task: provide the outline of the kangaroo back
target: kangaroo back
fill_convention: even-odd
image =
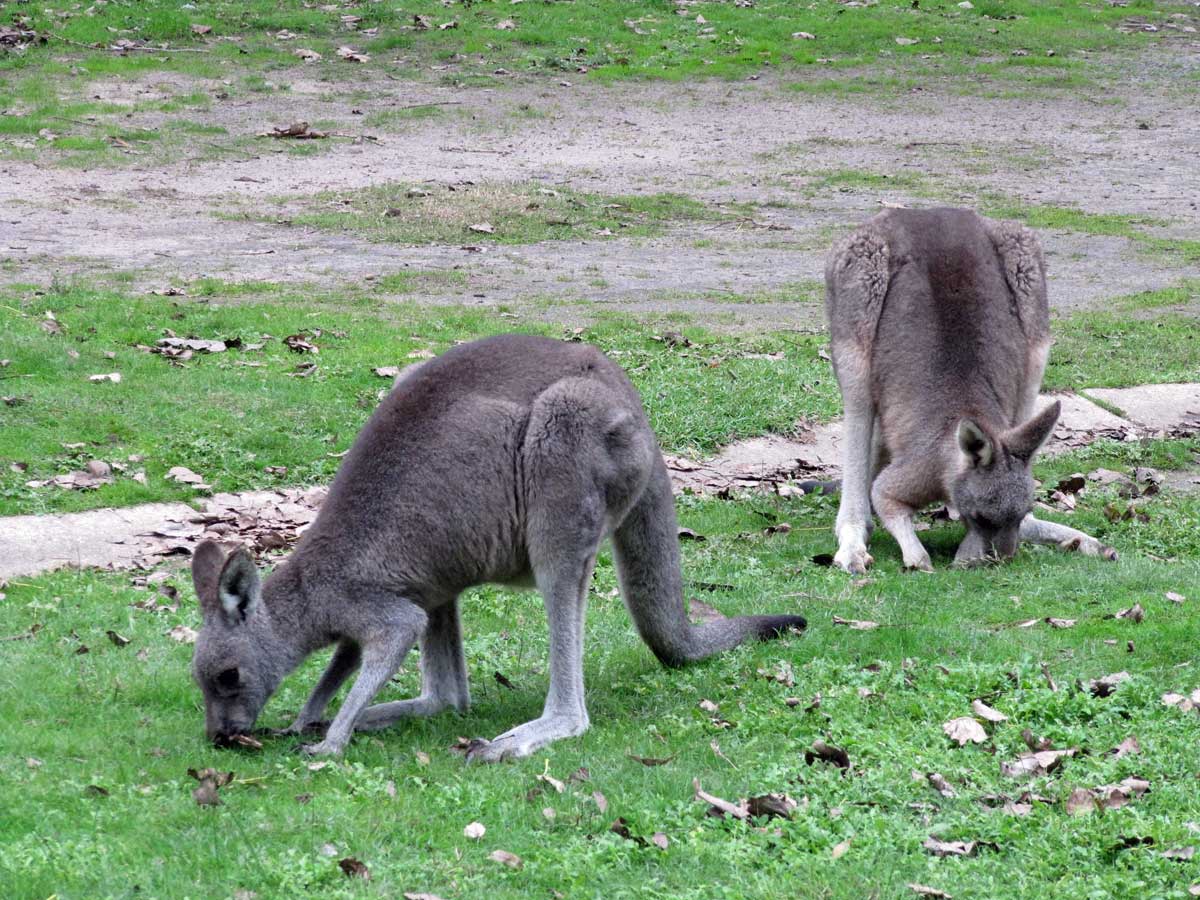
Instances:
[[[892,423],[919,421],[927,423],[970,416],[991,420],[997,428],[1012,427],[1026,410],[1026,397],[1040,382],[1048,333],[1048,313],[1041,257],[1031,233],[1012,224],[990,223],[968,209],[895,210],[873,222],[888,245],[891,268],[888,288],[880,310],[871,351],[871,393],[882,416],[885,435]]]

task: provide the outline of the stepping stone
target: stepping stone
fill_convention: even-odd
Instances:
[[[1173,384],[1147,385],[1127,388],[1092,388],[1085,391],[1086,395],[1119,409],[1133,422],[1145,428],[1157,431],[1170,431],[1179,430],[1191,432],[1200,431],[1200,384]]]

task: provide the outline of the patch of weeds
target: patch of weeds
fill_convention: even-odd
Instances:
[[[365,126],[378,128],[395,123],[441,117],[446,115],[447,109],[446,105],[432,104],[391,109],[385,108],[372,111],[366,114],[363,121]]]
[[[1181,315],[1161,315],[1151,319],[1134,319],[1106,312],[1080,312],[1051,322],[1054,341],[1044,379],[1045,389],[1079,389],[1085,387],[1121,387],[1142,384],[1194,381],[1200,369],[1200,338],[1194,317]]]
[[[1174,286],[1157,290],[1145,291],[1116,298],[1107,304],[1119,311],[1155,310],[1167,307],[1187,307],[1200,312],[1200,279],[1185,279]]]
[[[307,286],[206,280],[188,286],[189,296],[159,297],[58,285],[51,293],[4,291],[0,297],[5,336],[5,393],[18,398],[16,406],[0,405],[0,514],[80,509],[193,496],[192,489],[164,479],[170,466],[184,465],[203,475],[218,491],[277,485],[266,466],[286,466],[290,482],[303,484],[327,480],[389,381],[373,373],[374,367],[406,365],[412,353],[441,352],[459,341],[514,330],[564,337],[561,327],[468,308],[378,302],[379,293],[350,296],[318,293]],[[740,436],[791,431],[799,420],[831,418],[839,407],[833,377],[818,351],[824,338],[787,334],[727,338],[688,324],[682,315],[650,320],[610,314],[578,335],[612,354],[641,390],[653,426],[665,446],[677,452],[707,452]],[[126,464],[130,455],[143,457],[129,471],[145,468],[145,484],[123,474],[114,484],[88,491],[27,487],[25,482],[73,471],[92,458]],[[153,346],[167,328],[181,337],[242,341],[224,352],[195,356],[176,365],[136,347]],[[425,280],[440,285],[456,282],[460,274],[420,273],[384,284],[419,290]],[[292,353],[282,338],[304,331],[320,354]],[[90,374],[121,372],[121,383],[89,383]],[[46,310],[52,311],[62,332],[42,324]],[[680,330],[680,338],[656,340],[664,330]]]
[[[311,228],[358,233],[371,240],[413,244],[506,243],[511,244],[586,237],[644,236],[656,234],[671,223],[683,221],[715,221],[727,214],[678,194],[629,195],[612,197],[544,187],[533,184],[466,184],[449,187],[390,184],[353,191],[320,194],[310,198],[282,198],[282,214],[245,213],[246,217]]]
[[[371,284],[377,292],[389,294],[405,294],[434,291],[463,286],[467,283],[467,275],[462,270],[407,270],[377,277],[372,280]]]
[[[1140,252],[1156,255],[1169,262],[1194,262],[1200,259],[1200,240],[1161,236],[1145,229],[1166,226],[1172,224],[1146,215],[1089,212],[1073,207],[1042,205],[1010,204],[994,199],[987,202],[982,211],[995,217],[1017,219],[1035,228],[1068,230],[1088,234],[1125,237],[1129,239]]]

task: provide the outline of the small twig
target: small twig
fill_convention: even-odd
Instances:
[[[242,154],[246,159],[257,159],[259,155],[237,148],[225,147],[214,142],[201,140],[196,142],[222,152]]]
[[[502,150],[480,149],[472,148],[458,147],[440,146],[438,149],[443,152],[452,152],[475,153],[503,155],[509,155],[512,151]]]
[[[461,105],[464,101],[434,101],[430,102],[409,104],[389,107],[391,109],[397,109],[399,110],[451,105]]]
[[[34,373],[29,373],[27,374],[20,374],[0,375],[0,380],[3,380],[17,378],[29,378],[36,377]]]
[[[102,123],[96,122],[90,122],[58,115],[51,115],[46,117],[55,120],[67,122],[88,127],[97,127]]]
[[[209,54],[209,49],[197,48],[159,48],[140,46],[127,46],[123,47],[113,46],[101,46],[71,40],[55,33],[50,33],[51,37],[66,44],[91,50],[115,52],[128,52],[132,51],[166,53],[191,52]]]

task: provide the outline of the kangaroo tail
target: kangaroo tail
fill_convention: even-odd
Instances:
[[[830,495],[840,492],[841,488],[841,480],[835,480],[823,481],[817,480],[806,480],[796,484],[796,487],[801,490],[804,494],[811,494],[815,493],[823,495]]]
[[[613,535],[614,554],[624,600],[641,637],[664,665],[677,666],[712,655],[735,646],[752,637],[765,640],[779,636],[790,628],[803,629],[807,624],[804,617],[797,615],[763,615],[728,618],[697,626],[689,622],[684,611],[678,529],[669,477],[661,458],[655,453],[654,471],[643,493]]]

